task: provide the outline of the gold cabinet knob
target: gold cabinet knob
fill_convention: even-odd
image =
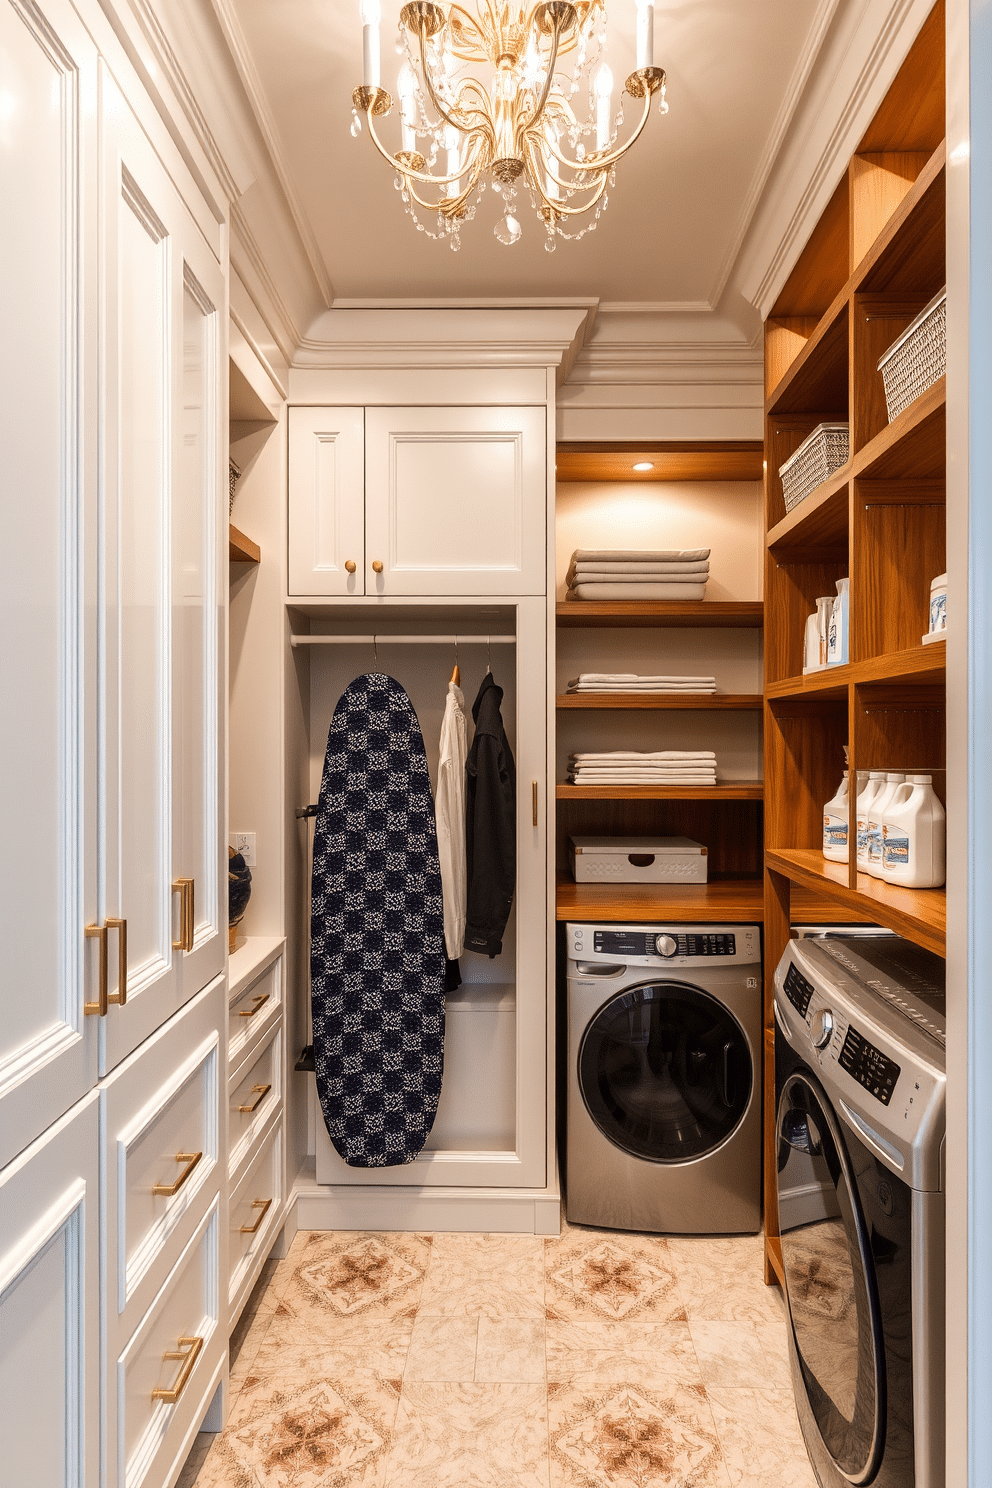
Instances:
[[[372,564],[373,573],[380,574],[383,572],[383,563],[376,559]]]
[[[344,564],[347,573],[352,574],[356,573],[357,566],[354,560],[349,559]]]

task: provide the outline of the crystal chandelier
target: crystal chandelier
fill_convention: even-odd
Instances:
[[[527,9],[499,0],[479,0],[476,17],[454,2],[444,7],[429,0],[411,0],[401,9],[396,51],[404,58],[397,80],[402,148],[392,154],[378,136],[375,121],[389,115],[393,100],[380,83],[380,0],[362,0],[364,83],[353,93],[352,135],[361,133],[363,114],[375,146],[396,172],[395,185],[418,229],[459,249],[462,224],[473,219],[485,185],[502,198],[504,213],[494,232],[508,246],[521,238],[516,199],[519,187],[526,189],[547,233],[545,248],[553,252],[557,236],[579,238],[596,227],[615,179],[615,165],[644,130],[654,93],[660,93],[660,112],[667,113],[664,70],[653,65],[653,0],[637,0],[637,68],[627,79],[623,90],[642,106],[628,138],[619,143],[624,102],[613,115],[613,76],[604,59],[606,16],[604,0],[545,0]],[[583,87],[588,96],[589,118],[581,122],[572,106]],[[575,54],[571,75],[555,70],[566,55]],[[417,208],[435,215],[437,230],[418,219]],[[480,63],[491,77],[479,77]]]

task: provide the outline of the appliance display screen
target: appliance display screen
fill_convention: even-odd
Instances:
[[[900,1072],[900,1066],[874,1046],[851,1025],[848,1030],[840,1056],[840,1065],[871,1094],[883,1104],[888,1106]]]
[[[594,931],[594,950],[619,958],[664,955],[658,944],[659,938],[668,938],[677,943],[677,949],[670,952],[671,957],[735,956],[736,952],[736,938],[734,934],[718,933],[702,933],[680,934],[675,929],[663,932],[599,931]]]
[[[802,1017],[806,1017],[811,996],[814,989],[812,984],[799,972],[795,964],[791,964],[784,980],[784,990],[789,1000]]]

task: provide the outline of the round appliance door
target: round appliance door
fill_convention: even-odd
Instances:
[[[844,1139],[825,1092],[808,1071],[792,1073],[781,1090],[777,1117],[779,1214],[787,1296],[797,1357],[812,1420],[839,1472],[852,1484],[868,1484],[877,1472],[882,1454],[886,1413],[883,1336],[870,1244],[856,1182]]]
[[[753,1085],[753,1056],[743,1028],[724,1005],[703,990],[685,983],[658,981],[630,988],[612,999],[594,1015],[584,1034],[578,1056],[578,1081],[589,1115],[604,1136],[626,1153],[658,1163],[676,1164],[702,1157],[728,1140],[748,1109]]]

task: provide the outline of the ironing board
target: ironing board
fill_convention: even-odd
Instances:
[[[372,1168],[406,1164],[417,1158],[431,1130],[441,1092],[444,1030],[444,951],[442,896],[433,800],[426,756],[418,720],[404,687],[387,675],[372,673],[354,679],[338,701],[329,731],[314,833],[311,914],[311,996],[317,1089],[327,1129],[335,1149],[350,1167]]]

